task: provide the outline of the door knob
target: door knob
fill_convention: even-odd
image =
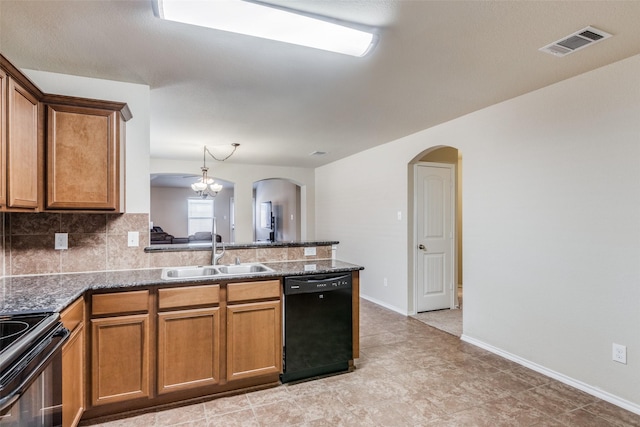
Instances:
[[[426,250],[426,247],[422,244],[421,244],[417,247],[421,250]]]

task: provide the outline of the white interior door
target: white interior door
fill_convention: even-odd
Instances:
[[[454,266],[454,189],[455,165],[430,163],[416,164],[415,174],[416,178],[416,249],[416,311],[421,312],[449,308],[453,308]]]

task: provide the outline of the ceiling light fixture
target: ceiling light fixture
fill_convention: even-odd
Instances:
[[[378,37],[372,33],[355,29],[329,21],[328,18],[306,14],[289,9],[281,8],[263,3],[259,3],[241,0],[218,0],[214,1],[192,0],[153,0],[154,11],[158,17],[164,19],[262,38],[360,57],[366,55],[376,43]]]
[[[238,143],[232,143],[233,151],[224,158],[220,159],[213,155],[204,145],[203,160],[203,166],[201,167],[202,177],[196,182],[191,185],[192,190],[196,192],[198,196],[204,199],[210,197],[214,198],[223,188],[222,184],[215,183],[214,179],[208,177],[208,171],[209,169],[206,165],[206,155],[209,154],[214,160],[221,161],[225,161],[233,155],[240,144]]]

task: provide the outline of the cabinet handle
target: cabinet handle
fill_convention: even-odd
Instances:
[[[421,250],[426,250],[426,248],[423,244],[419,244],[418,248]]]

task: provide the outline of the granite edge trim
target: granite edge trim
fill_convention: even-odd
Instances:
[[[245,243],[230,243],[224,245],[225,250],[244,249],[259,249],[299,247],[330,246],[339,244],[339,241],[310,241],[306,242],[293,242]],[[169,252],[207,251],[211,251],[211,245],[203,244],[192,245],[188,244],[161,244],[157,245],[152,245],[144,248],[144,252],[148,253]],[[222,248],[221,242],[217,247]]]

